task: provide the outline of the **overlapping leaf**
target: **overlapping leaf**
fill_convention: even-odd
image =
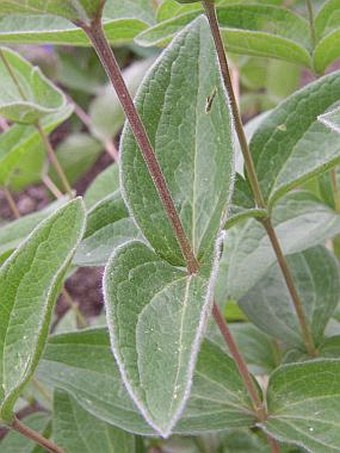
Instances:
[[[54,395],[53,428],[53,438],[57,445],[68,452],[79,453],[86,451],[90,452],[111,453],[132,453],[136,452],[136,441],[134,436],[116,428],[100,420],[92,415],[77,403],[75,399],[65,392],[57,389]]]
[[[339,267],[335,257],[324,246],[319,246],[300,253],[288,256],[288,261],[305,314],[311,328],[311,332],[316,345],[320,344],[326,326],[339,301],[340,287],[340,280]],[[291,298],[278,266],[274,265],[258,283],[240,300],[239,304],[250,320],[265,332],[292,346],[303,347],[303,342],[296,314],[291,302]]]
[[[34,67],[17,53],[11,50],[4,48],[0,48],[0,114],[10,120],[15,122],[27,124],[32,124],[49,115],[65,109],[67,102],[63,93],[46,78],[38,67]]]
[[[87,221],[87,227],[84,235],[83,240],[78,248],[74,258],[74,263],[79,266],[102,266],[106,264],[113,250],[125,242],[133,239],[142,238],[140,233],[132,219],[129,215],[119,191],[110,195],[98,203],[88,212]]]
[[[216,287],[216,296],[220,304],[230,297],[238,299],[245,295],[266,273],[271,266],[275,263],[276,259],[269,240],[264,229],[260,223],[253,219],[248,219],[247,221],[228,230],[225,237],[223,250]],[[340,229],[340,217],[333,209],[322,203],[314,196],[306,192],[299,191],[291,193],[280,201],[273,210],[272,217],[276,232],[286,255],[299,252],[322,243],[329,238],[339,233]]]
[[[317,118],[332,109],[340,101],[340,75],[338,71],[321,78],[295,93],[273,110],[262,122],[251,139],[250,146],[261,188],[265,198],[271,204],[288,191],[315,175],[324,172],[340,161],[340,143],[338,134],[320,123]]]
[[[136,105],[142,117],[179,215],[194,252],[199,259],[210,249],[225,215],[226,204],[230,195],[233,175],[232,138],[230,112],[220,74],[212,39],[207,21],[202,17],[186,28],[173,42],[153,67],[141,87],[136,99]],[[146,238],[160,255],[174,265],[185,265],[178,243],[138,147],[128,126],[122,139],[121,154],[121,175],[123,194],[129,208]],[[212,99],[210,107],[206,101]]]
[[[311,60],[310,52],[312,47],[309,37],[310,35],[307,22],[287,9],[266,5],[232,4],[226,7],[217,8],[218,19],[225,42],[231,52],[250,55],[278,58],[310,66]],[[182,14],[160,23],[140,34],[136,39],[138,43],[145,46],[156,45],[162,45],[170,41],[176,33],[196,17],[199,11],[195,11]]]
[[[271,375],[269,383],[267,400],[269,416],[264,425],[265,430],[284,442],[294,443],[301,446],[310,452],[339,452],[340,438],[340,413],[338,409],[340,402],[340,361],[323,359],[299,364],[294,364],[282,366]]]
[[[74,251],[79,242],[83,232],[85,215],[83,205],[80,199],[76,199],[60,209],[39,225],[0,268],[0,308],[1,312],[0,329],[0,418],[7,421],[11,419],[13,406],[20,391],[33,374],[42,353],[48,333],[53,306]]]
[[[131,242],[119,248],[110,260],[106,268],[104,278],[104,295],[112,348],[128,391],[148,423],[163,436],[168,436],[179,418],[189,395],[195,363],[211,301],[210,282],[211,269],[203,269],[196,275],[188,275],[186,271],[174,267],[162,259],[141,242]]]
[[[340,108],[338,107],[328,112],[323,115],[319,116],[319,121],[328,127],[332,130],[338,133],[340,133]]]
[[[100,419],[130,432],[149,435],[156,434],[145,421],[137,408],[132,402],[121,379],[119,371],[110,351],[109,337],[106,329],[93,329],[85,331],[60,335],[52,337],[38,371],[38,377],[48,384],[58,387],[73,396],[83,408]],[[219,348],[208,342],[203,342],[195,372],[193,387],[187,407],[175,429],[176,433],[184,434],[222,430],[226,428],[250,426],[255,422],[250,410],[251,405],[241,379],[232,360]]]
[[[105,198],[117,191],[119,187],[118,165],[112,164],[103,171],[94,179],[89,187],[85,193],[84,198],[85,203],[88,209],[93,208],[97,203],[101,201]]]

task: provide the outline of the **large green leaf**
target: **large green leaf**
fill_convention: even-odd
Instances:
[[[42,210],[22,217],[19,219],[11,222],[0,227],[0,263],[4,255],[8,255],[24,240],[39,223],[61,206],[68,201],[68,197],[65,196],[52,203]]]
[[[207,21],[202,17],[189,26],[178,36],[155,64],[142,85],[136,99],[136,105],[145,124],[149,136],[184,228],[196,256],[201,259],[210,248],[221,226],[221,222],[224,217],[233,179],[233,151],[230,113],[225,91],[221,78],[213,42]],[[126,127],[122,140],[121,153],[121,178],[124,197],[133,215],[145,236],[159,254],[173,264],[184,265],[182,254],[161,202],[130,128]]]
[[[335,257],[324,246],[319,246],[300,253],[289,256],[288,261],[301,302],[307,319],[311,327],[311,332],[316,345],[320,344],[326,326],[339,301],[340,285],[339,265]],[[274,265],[258,283],[240,300],[239,304],[250,320],[262,330],[290,345],[303,348],[303,340],[296,313],[291,302],[291,298],[278,265]]]
[[[46,78],[38,67],[34,67],[17,53],[11,50],[4,48],[0,48],[0,114],[10,120],[15,122],[27,124],[32,124],[48,115],[65,109],[67,103],[66,98],[63,93]]]
[[[340,361],[323,359],[301,364],[284,365],[274,372],[270,378],[267,399],[269,416],[263,427],[275,437],[283,442],[294,443],[303,447],[310,452],[338,452],[340,443],[340,413],[338,409],[340,404]]]
[[[0,42],[23,44],[27,43],[44,44],[49,43],[82,46],[89,46],[90,44],[88,39],[81,29],[77,27],[63,17],[42,14],[34,16],[32,11],[28,14],[21,12],[20,14],[16,13],[11,9],[7,15],[2,11],[0,3]],[[148,0],[126,0],[123,2],[120,0],[107,0],[105,6],[103,16],[104,29],[107,37],[112,44],[119,45],[131,42],[135,36],[147,28],[147,23],[153,23],[153,18],[151,4]],[[65,10],[61,9],[61,16],[65,16]],[[55,0],[57,6],[61,5],[59,1]],[[20,6],[22,12],[23,5]]]
[[[221,304],[231,296],[237,300],[246,294],[266,273],[271,266],[276,262],[276,258],[265,230],[259,222],[253,219],[248,219],[247,221],[228,230],[224,240],[223,251],[216,288],[216,296]],[[319,244],[340,232],[340,217],[334,210],[322,203],[315,197],[307,192],[293,192],[281,200],[273,209],[272,216],[275,229],[286,255],[299,252]]]
[[[121,379],[118,368],[112,357],[107,329],[92,329],[83,331],[55,336],[51,338],[38,371],[38,377],[48,384],[64,390],[71,394],[82,407],[98,418],[130,432],[149,435],[156,434],[145,421],[131,400]],[[228,428],[250,426],[255,422],[250,409],[251,405],[241,379],[232,360],[221,349],[206,341],[202,345],[197,364],[190,398],[185,411],[175,429],[177,433],[184,434],[214,431]]]
[[[7,421],[11,419],[13,406],[20,391],[33,374],[42,353],[48,333],[53,306],[74,251],[81,238],[83,232],[85,214],[83,204],[79,198],[70,202],[37,226],[29,236],[0,268],[0,308],[1,312],[0,329],[0,418]]]
[[[340,4],[339,0],[328,0],[323,5],[315,19],[315,29],[318,41],[315,48],[313,57],[314,63],[314,68],[316,72],[321,73],[333,62],[340,56],[339,42],[340,36]]]
[[[7,186],[13,191],[21,191],[29,185],[40,182],[42,175],[46,158],[46,151],[41,141],[40,134],[34,126],[21,125],[16,124],[0,135],[0,186]],[[46,134],[50,133],[71,115],[72,111],[72,106],[67,106],[66,108],[54,114],[48,116],[41,121],[41,125]]]
[[[53,426],[53,438],[57,445],[62,448],[67,452],[74,453],[92,452],[105,453],[132,453],[136,452],[135,446],[136,442],[134,436],[116,428],[100,420],[92,415],[81,406],[75,399],[65,392],[57,389],[54,395]]]
[[[106,264],[114,249],[126,242],[133,239],[142,239],[141,235],[138,229],[129,214],[119,191],[110,195],[98,203],[88,212],[87,219],[87,227],[82,241],[76,252],[73,262],[79,266],[102,266]]]
[[[217,8],[218,18],[224,40],[229,51],[242,54],[278,58],[310,66],[311,60],[310,51],[312,47],[309,36],[308,24],[303,18],[286,9],[267,5],[232,5]],[[182,14],[160,23],[140,34],[136,39],[139,44],[146,46],[163,45],[171,40],[173,36],[198,15],[200,11],[195,11]]]
[[[193,373],[206,319],[210,310],[212,296],[210,279],[211,265],[201,271],[196,275],[188,275],[186,271],[174,267],[162,259],[143,243],[135,241],[126,244],[117,249],[106,267],[104,278],[104,296],[112,348],[126,386],[132,398],[147,421],[155,430],[165,437],[169,435],[181,415],[190,391]]]
[[[340,142],[337,134],[319,122],[317,118],[338,103],[340,99],[340,73],[336,72],[317,80],[291,96],[272,111],[261,123],[252,138],[250,146],[261,188],[266,200],[271,204],[288,191],[315,175],[324,172],[340,161]]]
[[[14,431],[10,431],[0,442],[0,448],[2,453],[42,453],[45,451],[34,442],[29,440],[21,434]],[[45,412],[38,412],[24,418],[23,422],[32,429],[40,433],[45,437],[49,436],[51,429],[51,424],[50,415]]]

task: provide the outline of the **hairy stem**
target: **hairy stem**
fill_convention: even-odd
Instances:
[[[10,191],[7,187],[3,187],[3,190],[5,197],[10,209],[12,212],[15,218],[18,219],[21,217],[21,214]]]
[[[24,436],[28,439],[36,443],[48,451],[52,453],[64,453],[64,450],[59,447],[49,440],[44,437],[39,433],[33,430],[24,424],[18,419],[15,417],[10,425],[11,428]]]
[[[244,131],[240,113],[231,81],[229,66],[217,18],[215,5],[211,1],[203,0],[203,3],[214,40],[223,78],[230,100],[232,112],[234,118],[235,126],[244,159],[248,178],[256,204],[261,208],[267,209],[258,180],[254,164]],[[306,349],[312,357],[319,355],[314,344],[308,321],[304,313],[303,306],[297,291],[287,262],[285,258],[278,238],[269,218],[261,221],[269,237],[281,269],[285,281],[293,302],[300,326]]]
[[[62,197],[63,195],[61,191],[59,189],[54,183],[48,175],[47,174],[42,177],[42,181],[43,183],[46,187],[53,195],[56,199],[58,199]]]
[[[40,136],[45,149],[49,159],[55,170],[62,183],[65,190],[72,199],[73,197],[72,188],[56,156],[55,152],[47,135],[41,126],[39,122],[36,124],[36,128]]]
[[[100,21],[96,20],[91,27],[82,26],[92,43],[103,66],[104,67],[122,105],[126,116],[130,124],[131,129],[134,135],[159,195],[187,265],[188,273],[193,274],[198,273],[199,264],[194,254],[190,243],[187,237],[168,188],[167,184],[148,136],[146,130],[136,109],[131,96],[124,81],[121,71],[111,48],[106,38]]]
[[[317,39],[316,38],[316,34],[314,21],[314,17],[312,1],[310,0],[306,0],[306,5],[308,13],[308,17],[310,26],[310,30],[313,46],[317,45],[316,44]]]
[[[75,303],[68,291],[67,291],[65,287],[62,292],[63,295],[71,310],[73,310],[76,316],[78,322],[78,326],[83,329],[88,327],[88,324],[85,318],[81,312],[77,303]]]

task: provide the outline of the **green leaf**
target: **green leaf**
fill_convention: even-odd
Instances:
[[[107,265],[104,276],[104,297],[112,348],[128,392],[148,423],[165,438],[169,435],[181,415],[190,391],[195,363],[205,324],[211,305],[210,269],[203,269],[196,275],[188,275],[186,271],[175,268],[158,256],[143,243],[135,241],[126,244],[117,249]]]
[[[288,257],[288,261],[299,296],[307,319],[311,327],[311,332],[316,345],[320,344],[326,326],[339,301],[340,285],[339,267],[336,258],[324,246],[319,246]],[[262,330],[287,344],[303,348],[303,340],[296,313],[292,305],[290,295],[278,265],[274,265],[266,274],[239,302],[240,306],[250,320]]]
[[[213,42],[207,21],[202,17],[189,26],[177,37],[152,68],[137,95],[136,104],[146,128],[187,236],[198,259],[203,259],[205,252],[209,251],[221,226],[224,217],[233,179],[233,151],[230,113],[225,91],[221,78]],[[178,243],[136,142],[129,127],[126,127],[122,140],[121,155],[121,175],[123,194],[130,211],[147,239],[158,253],[169,262],[176,265],[185,265]],[[209,150],[209,160],[207,160],[207,150]]]
[[[43,146],[40,135],[34,126],[21,125],[16,124],[0,135],[0,186],[7,186],[13,191],[21,191],[29,185],[40,182],[42,175],[46,158],[46,151]],[[67,106],[66,108],[54,114],[48,116],[41,121],[41,125],[46,134],[51,133],[54,129],[68,118],[72,113],[72,106]]]
[[[319,12],[315,18],[315,29],[318,41],[314,51],[313,60],[314,68],[317,73],[321,73],[340,56],[339,42],[340,36],[340,27],[339,0],[327,0],[322,6]]]
[[[2,2],[0,8],[0,42],[6,43],[27,44],[44,44],[48,43],[53,44],[81,46],[89,46],[90,44],[88,39],[81,29],[72,24],[68,20],[63,17],[44,15],[23,14],[14,13],[12,9],[9,14],[2,15],[1,8]],[[130,43],[136,35],[140,33],[147,28],[147,23],[153,23],[153,17],[149,0],[112,0],[107,0],[105,6],[103,16],[103,21],[105,33],[111,44],[116,45],[120,45]],[[65,16],[65,10],[61,7],[61,15]],[[54,1],[59,7],[60,3],[59,0]],[[20,9],[24,8],[21,4]]]
[[[9,255],[31,232],[39,223],[68,201],[68,197],[65,196],[49,205],[43,210],[24,216],[19,219],[0,227],[0,262],[4,255]]]
[[[143,239],[135,224],[129,215],[119,191],[118,191],[104,199],[97,204],[88,212],[87,219],[87,227],[82,241],[78,248],[73,261],[77,266],[102,266],[106,264],[113,251],[120,245],[133,239]]]
[[[66,108],[67,103],[66,98],[63,93],[46,78],[38,67],[34,67],[17,53],[11,50],[4,48],[0,48],[0,114],[11,121],[26,124],[31,124],[35,123],[49,114],[55,113]]]
[[[268,203],[272,204],[291,189],[301,184],[315,175],[322,173],[340,161],[340,143],[338,134],[321,124],[316,118],[333,108],[340,100],[340,77],[338,71],[317,80],[291,96],[272,111],[261,123],[252,138],[250,146],[261,188],[264,196]]]
[[[85,133],[75,133],[68,136],[56,149],[57,158],[62,167],[69,182],[72,185],[78,181],[88,170],[90,170],[102,152],[102,147],[100,143],[89,135]],[[50,166],[49,174],[52,180],[58,185],[60,180],[52,166]]]
[[[263,278],[270,267],[277,261],[265,230],[259,222],[253,219],[248,219],[247,221],[230,229],[225,236],[223,250],[216,287],[215,294],[219,303],[223,303],[230,297],[238,300],[248,292],[259,280]],[[274,226],[281,243],[285,255],[300,252],[323,242],[340,232],[340,217],[335,211],[319,201],[316,197],[307,192],[298,191],[289,194],[277,203],[272,212],[272,217]]]
[[[100,420],[92,415],[79,405],[73,397],[63,391],[56,389],[54,396],[53,425],[53,438],[56,444],[68,452],[77,453],[81,453],[85,451],[91,452],[110,453],[132,453],[136,452],[134,436],[116,428]]]
[[[332,130],[338,133],[340,133],[340,107],[337,108],[318,117],[318,120],[326,126],[328,127]]]
[[[217,9],[218,18],[224,40],[230,52],[241,54],[277,58],[309,66],[311,65],[310,51],[312,47],[308,25],[305,19],[286,9],[267,5],[246,4],[238,5],[233,4]],[[198,15],[199,11],[181,14],[177,17],[169,19],[156,25],[141,33],[136,39],[139,44],[145,46],[163,45],[170,41],[174,36],[178,32]]]
[[[113,194],[117,190],[119,189],[119,168],[117,164],[112,164],[104,170],[94,179],[89,187],[85,193],[84,198],[85,203],[88,209],[93,208],[97,203],[101,201],[108,196]]]
[[[0,419],[7,421],[11,420],[13,406],[21,390],[31,377],[37,365],[43,350],[48,333],[53,306],[74,251],[80,240],[83,232],[85,214],[83,204],[79,198],[70,202],[37,226],[29,236],[0,268],[0,305],[1,311],[0,336]]]
[[[118,368],[112,357],[107,329],[91,329],[84,331],[55,336],[51,338],[39,368],[38,375],[46,384],[58,387],[73,396],[83,408],[100,419],[129,432],[147,435],[155,435],[154,431],[145,421],[131,400],[121,379]],[[176,434],[189,434],[221,430],[226,428],[251,426],[254,422],[250,407],[251,405],[241,379],[233,362],[221,349],[206,340],[202,345],[197,364],[191,394],[185,411],[175,429]]]
[[[270,378],[267,396],[269,416],[263,426],[265,430],[281,441],[296,444],[311,452],[334,452],[339,451],[340,439],[340,413],[338,409],[340,402],[340,360],[323,359],[299,364],[284,365],[274,372]]]
[[[14,431],[10,431],[0,442],[0,448],[2,453],[43,453],[44,451],[35,442],[31,441],[22,435]],[[38,412],[24,418],[23,422],[32,429],[40,433],[45,437],[49,437],[51,425],[50,415],[45,412]]]

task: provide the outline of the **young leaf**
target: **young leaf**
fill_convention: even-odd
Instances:
[[[21,191],[29,185],[40,182],[46,158],[46,151],[42,145],[40,135],[34,126],[21,125],[16,124],[0,135],[0,186],[7,186],[13,191]],[[54,114],[49,115],[41,121],[41,125],[45,133],[49,134],[72,114],[72,107],[68,106]]]
[[[314,51],[313,59],[315,71],[320,74],[325,71],[326,68],[340,56],[339,42],[340,36],[339,2],[339,0],[328,0],[322,4],[322,6],[319,12],[315,18],[315,29],[318,41]]]
[[[140,232],[129,215],[119,191],[117,191],[112,195],[110,195],[98,203],[88,212],[87,219],[87,227],[82,241],[76,252],[73,262],[79,266],[102,266],[106,264],[114,249],[126,242],[135,239],[142,239]]]
[[[324,172],[340,161],[340,143],[338,134],[326,127],[317,120],[318,116],[330,110],[340,99],[340,79],[338,71],[317,80],[295,93],[273,110],[264,120],[253,136],[250,145],[257,173],[262,191],[268,203],[272,204],[290,190],[315,175]]]
[[[325,328],[339,301],[340,285],[339,267],[336,259],[324,246],[318,246],[301,253],[288,256],[288,261],[307,319],[311,327],[311,332],[316,345],[320,344]],[[265,332],[281,340],[287,344],[303,347],[303,340],[301,336],[298,320],[287,288],[278,265],[274,265],[266,274],[239,302],[242,309],[253,323]]]
[[[0,332],[0,419],[7,421],[11,420],[13,405],[21,390],[33,374],[42,353],[48,332],[53,306],[74,251],[80,240],[83,233],[85,214],[83,204],[79,198],[70,202],[53,214],[39,225],[0,268],[0,307],[1,311]]]
[[[67,391],[86,410],[103,421],[130,432],[147,435],[155,435],[154,431],[145,421],[127,393],[115,361],[112,358],[108,333],[106,329],[91,329],[83,331],[54,336],[50,340],[38,371],[38,377],[47,384]],[[191,394],[185,411],[175,429],[175,433],[184,434],[199,433],[227,429],[225,428],[252,426],[254,422],[250,401],[238,372],[232,359],[217,346],[205,341],[202,345],[197,362]]]
[[[116,428],[100,420],[92,415],[77,403],[75,399],[65,392],[57,389],[54,394],[53,427],[53,438],[56,444],[68,452],[77,453],[85,452],[112,453],[136,453],[136,442],[134,436]]]
[[[340,439],[340,413],[338,409],[340,402],[340,360],[323,359],[299,364],[294,364],[282,366],[271,375],[269,383],[267,400],[269,417],[262,427],[280,441],[297,444],[310,452],[332,452],[339,451]]]
[[[27,124],[32,124],[48,115],[59,111],[65,109],[67,103],[66,98],[63,93],[46,78],[38,67],[34,67],[17,53],[11,50],[4,48],[0,48],[0,114],[11,121]]]
[[[29,440],[22,435],[14,431],[9,431],[6,435],[0,442],[0,448],[2,453],[43,453],[43,450],[34,442]],[[24,418],[23,422],[32,429],[40,433],[45,437],[49,437],[51,430],[51,424],[50,415],[45,412],[38,412]]]
[[[312,47],[308,26],[306,20],[290,11],[285,9],[267,5],[246,4],[238,5],[233,4],[217,9],[218,18],[223,37],[229,50],[235,53],[284,59],[296,63],[300,63],[307,66],[311,66],[311,57],[309,52]],[[136,39],[139,44],[145,46],[163,45],[171,40],[173,36],[198,15],[199,11],[181,14],[177,17],[169,19],[141,33]]]
[[[276,258],[267,235],[261,224],[253,219],[248,219],[244,224],[235,226],[226,232],[215,292],[216,297],[219,303],[223,303],[230,297],[238,300],[248,292],[257,282],[263,278],[270,267],[276,262]],[[340,232],[340,217],[335,211],[319,201],[316,197],[307,192],[299,191],[289,194],[277,203],[272,212],[272,218],[275,229],[286,255],[299,252],[322,243],[330,237],[334,236]]]
[[[233,177],[233,150],[230,112],[216,57],[214,45],[206,19],[202,17],[189,26],[177,37],[152,68],[142,85],[136,99],[136,105],[143,120],[187,236],[198,259],[202,259],[214,242],[226,212],[226,206],[230,196]],[[146,238],[160,255],[172,264],[179,265],[185,264],[177,241],[140,151],[129,127],[126,127],[122,140],[121,151],[121,179],[124,197],[131,212]]]
[[[196,275],[188,275],[186,271],[175,268],[160,258],[142,242],[129,242],[117,249],[107,265],[104,276],[104,296],[112,348],[126,386],[129,393],[146,420],[156,431],[165,437],[169,435],[182,413],[190,391],[195,363],[211,301],[211,285],[209,277],[210,270],[205,269]]]

